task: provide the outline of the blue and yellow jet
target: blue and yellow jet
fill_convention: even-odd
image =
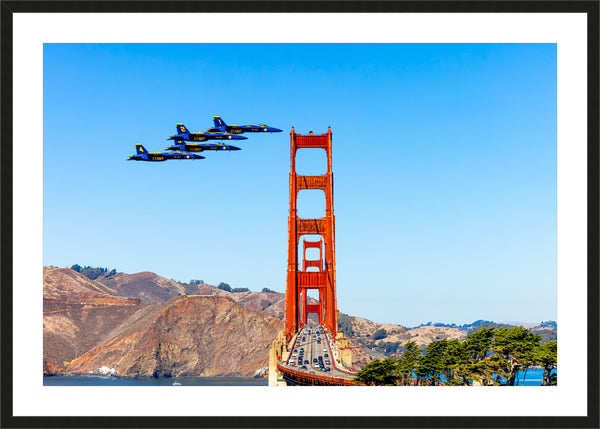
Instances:
[[[180,151],[193,152],[199,152],[209,150],[225,150],[232,151],[241,150],[240,148],[232,145],[228,145],[224,143],[214,143],[210,142],[206,143],[187,143],[182,139],[175,139],[175,144],[166,148],[166,150]]]
[[[228,125],[222,120],[220,116],[213,116],[214,127],[209,129],[209,131],[218,131],[225,132],[233,134],[240,134],[248,132],[282,132],[282,130],[277,128],[271,127],[264,124],[235,125]]]
[[[146,150],[141,144],[136,144],[136,155],[129,156],[128,160],[145,161],[152,161],[157,162],[164,161],[172,159],[204,159],[205,157],[198,155],[180,151],[174,152],[155,152],[151,153]]]
[[[177,135],[171,135],[167,140],[177,140],[179,139],[187,141],[194,141],[223,140],[242,140],[247,139],[247,137],[236,135],[226,132],[219,130],[215,130],[209,129],[208,131],[200,133],[191,133],[183,124],[179,123],[176,126],[177,131]]]

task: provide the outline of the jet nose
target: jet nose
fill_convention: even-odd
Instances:
[[[270,130],[268,131],[273,132],[282,132],[282,130],[277,128],[270,128]]]
[[[228,150],[234,150],[232,151],[241,150],[241,148],[234,146],[230,146],[230,149]]]

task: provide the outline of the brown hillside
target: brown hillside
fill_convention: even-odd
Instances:
[[[250,376],[259,368],[267,365],[269,347],[283,325],[280,320],[246,309],[226,297],[214,296],[182,296],[153,307],[135,320],[131,320],[120,334],[70,363],[67,369],[68,373],[86,374],[95,371],[104,366],[116,369],[121,376],[204,376],[227,375]]]
[[[116,292],[97,282],[91,280],[77,272],[67,268],[44,267],[44,281],[43,290],[44,312],[49,312],[55,310],[67,308],[60,304],[68,304],[109,305],[119,304],[123,305],[136,305],[140,303],[138,300],[120,296]]]
[[[390,335],[382,340],[378,340],[377,343],[385,341],[386,342],[399,342],[403,345],[407,342],[413,340],[419,347],[425,347],[434,341],[445,339],[451,340],[455,339],[462,340],[466,337],[466,333],[456,328],[428,326],[422,326],[420,327],[411,329],[401,334],[396,334]]]
[[[232,299],[244,307],[250,310],[260,312],[269,316],[278,318],[282,320],[285,309],[285,294],[281,293],[251,292],[240,292],[232,293],[218,290],[223,293],[223,295]]]
[[[351,342],[354,346],[365,346],[365,348],[352,349],[353,362],[359,366],[363,366],[372,360],[381,359],[393,356],[397,347],[403,346],[409,341],[413,341],[421,348],[427,347],[431,342],[444,339],[450,340],[455,339],[463,340],[466,336],[466,333],[456,328],[452,328],[431,326],[423,326],[411,329],[398,325],[377,323],[360,317],[346,316],[350,321],[353,333],[356,340]],[[380,335],[384,330],[386,335],[382,338],[374,339],[373,334],[378,331]],[[391,350],[387,349],[390,345],[389,343],[396,344]],[[382,343],[388,343],[387,347],[383,347]],[[382,348],[375,348],[380,345]],[[385,349],[389,350],[384,353]]]
[[[144,303],[157,303],[164,302],[175,296],[187,294],[186,289],[182,284],[162,277],[150,272],[139,272],[141,273],[129,274],[120,273],[113,275],[103,275],[96,280],[122,296],[138,297]],[[194,295],[201,292],[197,289],[193,289]]]
[[[105,333],[118,325],[132,313],[139,309],[141,303],[139,299],[123,297],[117,295],[109,289],[68,268],[62,269],[50,267],[44,267],[43,300],[43,345],[44,367],[45,373],[56,373],[61,372],[65,363],[84,353],[91,348],[106,340]]]
[[[120,295],[125,296],[137,297],[144,303],[157,303],[164,302],[176,296],[183,295],[213,295],[229,297],[247,309],[264,313],[270,316],[282,319],[285,305],[285,294],[281,293],[245,292],[228,292],[207,284],[191,285],[178,283],[150,272],[140,272],[142,273],[128,274],[121,273],[114,275],[103,275],[96,280]]]
[[[384,329],[388,334],[397,334],[406,332],[408,328],[398,325],[378,323],[359,317],[351,317],[352,321],[352,328],[355,335],[360,337],[369,335],[370,337],[376,331],[380,329]]]

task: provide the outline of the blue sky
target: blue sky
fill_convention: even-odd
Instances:
[[[181,281],[196,279],[258,290],[267,287],[284,292],[287,257],[288,177],[290,166],[289,131],[323,133],[332,127],[338,308],[343,312],[377,321],[411,326],[430,321],[466,323],[479,319],[522,322],[556,319],[556,44],[45,44],[44,49],[44,265],[93,265],[125,272],[149,271]],[[240,152],[208,153],[203,161],[126,162],[139,142],[151,151],[163,151],[178,121],[193,131],[206,130],[215,114],[230,123],[264,123],[285,130],[277,134],[248,134]],[[297,157],[299,174],[323,173],[325,153],[302,149]],[[307,217],[319,217],[325,206],[319,191],[302,191],[298,210]]]

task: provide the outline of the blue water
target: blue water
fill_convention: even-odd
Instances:
[[[174,387],[191,386],[267,386],[267,380],[258,378],[232,377],[188,377],[166,378],[125,378],[102,376],[70,376],[47,376],[43,377],[43,385],[46,386],[173,386],[173,383],[178,383],[182,386],[175,385]]]
[[[542,382],[543,374],[543,368],[531,368],[526,371],[522,370],[517,373],[517,378],[514,385],[522,386],[541,386]],[[556,368],[550,374],[557,374]]]
[[[183,386],[267,386],[267,380],[259,378],[231,377],[188,377],[166,378],[125,378],[102,376],[72,376],[45,376],[43,379],[43,386],[173,386],[173,383],[178,383]],[[543,373],[543,369],[530,369],[526,372],[523,370],[518,373],[516,384],[518,386],[541,386]],[[553,370],[552,374],[556,374],[556,370]]]
[[[515,386],[542,386],[543,372],[544,370],[541,368],[531,368],[526,371],[522,370],[518,372],[515,382]],[[550,374],[557,374],[557,370],[555,368]],[[441,377],[442,381],[446,381],[446,378],[442,375]],[[505,378],[503,382],[507,382]]]

